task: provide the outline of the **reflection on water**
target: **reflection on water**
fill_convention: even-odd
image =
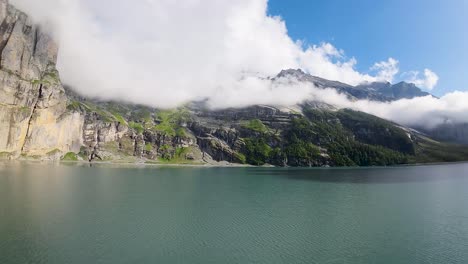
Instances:
[[[258,263],[468,263],[468,164],[431,166],[360,169],[209,168],[121,166],[109,165],[62,165],[8,162],[0,164],[0,263]]]

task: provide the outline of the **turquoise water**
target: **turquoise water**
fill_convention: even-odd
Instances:
[[[113,263],[310,263],[468,263],[468,164],[391,168],[351,169],[211,168],[122,168],[2,163],[0,167],[0,263],[52,263]]]

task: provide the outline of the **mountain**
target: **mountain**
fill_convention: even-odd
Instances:
[[[60,153],[79,150],[81,143],[81,125],[84,119],[78,113],[67,112],[67,97],[60,81],[59,75],[55,67],[58,48],[49,35],[44,33],[37,25],[32,24],[27,15],[17,10],[5,0],[0,0],[0,147],[1,155],[6,157],[23,155],[32,156],[42,156],[48,153]]]
[[[465,147],[440,142],[416,131],[365,113],[348,110],[338,110],[331,106],[316,102],[309,102],[289,108],[260,105],[239,109],[209,110],[201,103],[192,103],[174,110],[161,110],[144,106],[95,100],[78,95],[71,89],[62,85],[56,66],[58,48],[49,35],[5,0],[0,1],[0,159],[6,159],[135,162],[162,164],[171,163],[202,164],[235,163],[257,165],[271,164],[278,166],[363,166],[468,160],[468,151]],[[404,83],[393,85],[386,83],[377,83],[355,86],[311,76],[299,70],[285,70],[273,79],[294,77],[301,81],[310,82],[320,88],[333,88],[353,99],[368,99],[386,101],[427,95],[413,85]]]
[[[292,78],[301,82],[310,83],[319,88],[331,88],[335,89],[339,92],[347,95],[351,99],[362,99],[378,101],[393,101],[401,99],[411,99],[416,97],[433,96],[430,94],[423,91],[415,85],[410,83],[402,82],[393,85],[387,82],[379,82],[367,83],[356,86],[353,86],[339,82],[327,80],[325,79],[307,74],[301,70],[288,69],[290,70],[284,70],[273,79],[286,78]]]

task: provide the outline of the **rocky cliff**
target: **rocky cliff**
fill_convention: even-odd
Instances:
[[[67,99],[55,66],[58,50],[57,45],[51,38],[29,19],[27,15],[17,10],[5,0],[0,0],[0,142],[0,151],[3,156],[17,157],[22,156],[52,156],[71,151],[79,151],[82,140],[81,133],[81,126],[84,119],[78,114],[66,112]]]

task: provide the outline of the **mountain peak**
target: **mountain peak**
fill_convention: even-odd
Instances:
[[[393,85],[395,86],[399,86],[414,87],[419,89],[421,89],[417,87],[414,83],[410,83],[403,81],[400,82]]]
[[[282,70],[277,76],[277,78],[288,77],[301,77],[307,74],[301,69],[288,69],[286,70]]]

